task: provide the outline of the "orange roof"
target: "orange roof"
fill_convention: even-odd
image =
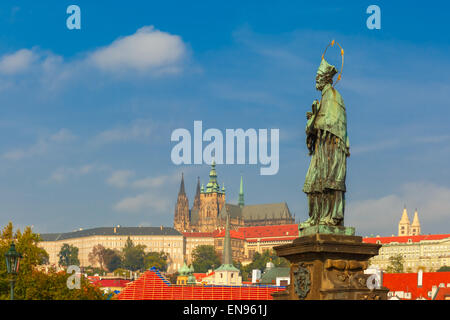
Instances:
[[[98,280],[92,281],[93,284],[100,287],[124,287],[132,280],[120,279],[102,279]]]
[[[221,286],[205,285],[183,286],[170,284],[156,269],[152,268],[144,273],[136,280],[128,284],[117,297],[120,300],[273,300],[271,293],[284,290],[284,287],[269,286]]]
[[[383,273],[383,286],[388,288],[392,292],[402,291],[411,293],[411,300],[415,300],[418,298],[424,298],[429,300],[432,298],[428,294],[429,291],[431,291],[433,286],[438,287],[443,284],[446,287],[450,286],[450,272],[424,272],[422,280],[422,286],[418,288],[418,273]]]
[[[425,235],[409,236],[405,236],[383,237],[379,237],[363,238],[363,242],[368,243],[377,243],[379,240],[381,244],[385,244],[393,242],[403,243],[407,243],[410,239],[413,243],[415,242],[446,239],[445,238],[450,238],[450,234],[437,234],[433,235]]]
[[[244,234],[242,232],[234,230],[230,230],[230,237],[236,239],[245,239],[244,236]],[[225,237],[225,230],[222,230],[218,232],[213,236],[217,238]]]
[[[242,227],[237,230],[243,232],[246,239],[252,238],[277,237],[292,237],[296,238],[299,234],[298,229],[298,224],[288,224],[284,225],[274,225],[262,226]]]
[[[210,273],[193,273],[193,274],[196,279],[196,281],[201,282],[202,279],[206,277],[208,277],[214,275],[215,272],[213,271]]]

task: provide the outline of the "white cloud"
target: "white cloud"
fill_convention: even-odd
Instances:
[[[86,175],[97,169],[102,168],[92,164],[88,164],[78,167],[61,167],[56,169],[51,175],[47,182],[62,182],[66,180],[70,177],[76,177]]]
[[[76,136],[71,133],[68,129],[63,128],[54,134],[41,138],[34,144],[27,148],[20,148],[13,150],[7,152],[2,155],[3,158],[11,160],[19,160],[28,157],[45,154],[48,150],[50,148],[55,145],[67,143],[72,141],[76,139]]]
[[[135,175],[134,171],[128,170],[117,170],[119,171],[114,171],[111,175],[107,180],[107,183],[111,186],[113,186],[119,188],[123,188],[127,186],[128,186],[129,179]]]
[[[27,49],[22,49],[10,54],[5,55],[0,58],[0,73],[11,75],[21,73],[29,69],[33,62],[37,60],[38,58],[34,51]]]
[[[131,181],[129,181],[134,174],[134,172],[126,170],[116,172],[108,179],[108,183],[113,186],[122,188],[126,187],[140,189],[144,189],[144,192],[133,196],[129,196],[122,199],[114,205],[114,210],[121,212],[135,213],[147,210],[155,210],[159,212],[167,212],[173,205],[173,199],[162,196],[158,193],[161,187],[169,185],[180,179],[180,174],[177,172],[171,175],[162,175],[154,177],[148,177]]]
[[[114,206],[114,210],[124,212],[135,213],[140,212],[144,210],[155,210],[159,212],[163,212],[169,210],[172,205],[173,201],[168,199],[165,197],[158,195],[153,192],[146,192],[135,196],[129,197],[123,199]]]
[[[136,188],[151,188],[158,187],[162,185],[167,182],[167,176],[159,176],[157,177],[149,177],[137,180],[132,183],[132,186]]]
[[[144,188],[142,189],[159,187],[165,184],[172,184],[172,183],[180,181],[180,177],[181,175],[177,172],[173,173],[175,174],[167,175],[163,175],[155,177],[148,177],[141,179],[135,180],[131,185],[132,187],[137,188]]]
[[[177,173],[170,175],[162,175],[154,177],[146,177],[141,179],[137,179],[133,181],[130,181],[131,178],[135,176],[135,172],[131,170],[119,170],[113,172],[109,178],[107,179],[107,183],[112,186],[119,188],[123,188],[128,187],[139,189],[150,189],[159,187],[165,184],[170,184],[180,179],[180,175]]]
[[[346,219],[345,226],[355,226],[357,234],[369,235],[371,234],[389,236],[398,232],[397,228],[402,212],[404,206],[406,205],[411,222],[414,212],[417,207],[421,226],[422,233],[432,233],[427,230],[433,230],[433,233],[449,233],[448,227],[450,224],[450,188],[426,182],[405,183],[400,189],[398,193],[384,196],[380,198],[348,202],[346,213]]]
[[[70,130],[63,128],[56,133],[50,136],[49,140],[58,143],[63,143],[70,142],[76,140],[76,136],[73,134],[72,134]]]
[[[186,49],[182,39],[178,36],[157,30],[152,26],[146,26],[139,29],[135,34],[118,39],[108,46],[97,50],[90,55],[89,60],[96,66],[102,70],[115,72],[118,71],[131,70],[136,71],[159,70],[162,72],[173,72],[179,62],[183,59],[186,54]]]
[[[155,131],[154,126],[150,123],[146,121],[137,121],[130,126],[117,128],[106,130],[100,133],[96,136],[92,140],[94,144],[105,144],[109,143],[122,142],[142,139],[147,138]]]
[[[36,155],[41,155],[45,153],[47,151],[48,147],[48,142],[44,139],[39,139],[35,144],[27,148],[23,149],[16,149],[6,152],[3,154],[3,158],[10,160],[20,160],[24,158]]]

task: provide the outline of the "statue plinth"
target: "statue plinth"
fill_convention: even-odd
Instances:
[[[297,238],[290,244],[274,247],[278,256],[283,257],[291,262],[290,273],[290,284],[286,290],[273,295],[274,300],[386,300],[388,288],[369,289],[368,282],[369,275],[364,274],[364,270],[368,267],[368,259],[378,254],[381,245],[364,243],[361,236],[348,235],[315,233]]]

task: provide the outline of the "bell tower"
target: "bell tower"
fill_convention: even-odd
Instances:
[[[220,188],[217,179],[217,175],[215,167],[217,165],[213,159],[209,176],[209,181],[205,188],[202,187],[200,191],[200,200],[199,223],[199,232],[211,232],[217,229],[218,225],[218,217],[219,213],[223,206],[225,202],[225,187]]]
[[[410,223],[407,212],[406,206],[405,206],[403,211],[401,219],[398,225],[398,236],[406,236],[410,235]]]
[[[417,209],[415,209],[414,217],[411,226],[410,234],[413,235],[420,235],[421,233],[420,221],[419,221]]]

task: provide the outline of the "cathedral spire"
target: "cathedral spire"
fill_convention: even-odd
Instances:
[[[190,228],[189,227],[190,222],[189,203],[187,196],[185,192],[184,178],[184,174],[182,173],[179,192],[178,194],[177,201],[175,207],[174,224],[174,228],[179,231],[183,232]]]
[[[406,236],[410,235],[410,220],[409,220],[407,211],[406,206],[405,206],[403,210],[402,216],[398,225],[398,231],[399,229],[398,235],[401,236]]]
[[[180,194],[184,195],[185,193],[184,178],[184,173],[182,173],[181,183],[180,184],[179,195],[182,195]]]
[[[213,160],[211,165],[211,169],[209,175],[209,181],[206,187],[206,193],[220,192],[220,187],[217,180],[217,176],[216,169],[215,170],[216,163],[214,159]]]
[[[198,196],[199,198],[200,194],[200,177],[198,177],[196,191],[196,197]]]
[[[201,191],[200,184],[200,178],[198,177],[197,185],[196,190],[196,194],[194,199],[193,208],[198,210],[200,207],[200,195]]]
[[[414,235],[420,235],[421,233],[420,221],[419,221],[417,209],[415,209],[415,211],[413,221],[411,225],[411,234]]]
[[[409,220],[407,211],[406,206],[405,206],[403,210],[402,216],[400,222],[401,223],[409,224],[410,222],[410,220]]]
[[[419,225],[420,227],[420,223],[419,221],[417,209],[415,209],[414,217],[413,219],[412,226],[414,226]]]
[[[241,174],[241,176],[240,187],[238,203],[241,208],[244,207],[244,200],[243,183],[243,178]]]

